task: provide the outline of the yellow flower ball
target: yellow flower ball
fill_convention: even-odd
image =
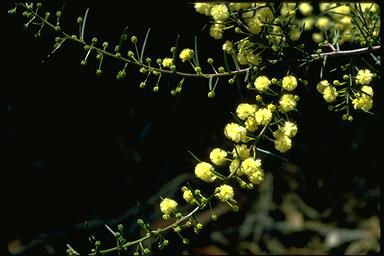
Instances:
[[[210,156],[209,156],[211,161],[216,165],[220,166],[224,164],[226,160],[227,154],[227,152],[219,148],[215,148],[210,152]]]
[[[357,75],[356,76],[357,83],[363,85],[370,84],[372,80],[373,76],[373,75],[370,70],[366,69],[363,69],[359,70]]]
[[[220,201],[225,202],[229,201],[229,200],[233,199],[234,195],[234,191],[232,187],[226,184],[225,184],[218,187],[215,190],[215,195]]]
[[[326,87],[323,91],[323,97],[326,102],[330,103],[335,101],[338,95],[338,93],[335,87],[331,86]]]
[[[296,77],[289,75],[290,76],[285,76],[282,80],[282,86],[285,90],[290,91],[292,91],[297,87],[298,83]]]
[[[164,198],[161,202],[160,205],[160,209],[162,213],[166,215],[170,215],[176,208],[178,204],[177,202],[172,199],[168,198]]]
[[[318,92],[322,94],[325,88],[331,85],[330,84],[327,80],[323,80],[321,81],[317,84],[317,88],[316,86]]]
[[[170,68],[173,64],[173,59],[171,58],[164,58],[162,62],[162,66],[166,68]]]
[[[223,4],[216,4],[211,8],[210,13],[212,17],[215,21],[224,21],[228,19],[230,14],[228,9],[226,5],[227,4],[221,3]]]
[[[196,11],[197,12],[204,15],[209,16],[210,14],[211,7],[214,5],[210,3],[195,3],[194,7]]]
[[[239,144],[235,146],[232,152],[233,157],[236,158],[240,158],[238,159],[243,160],[249,157],[250,155],[250,151],[247,146],[246,144]]]
[[[219,23],[215,23],[217,24],[213,24],[210,28],[210,33],[209,31],[210,36],[217,40],[222,38],[223,36],[224,29],[224,25]]]
[[[225,126],[224,133],[227,138],[237,143],[242,142],[247,142],[247,138],[246,136],[247,132],[246,128],[235,123],[230,123]]]
[[[291,149],[292,145],[292,143],[291,139],[287,136],[283,135],[285,136],[279,136],[279,137],[275,139],[275,141],[274,146],[275,144],[275,149],[283,153],[286,152]]]
[[[255,88],[260,92],[263,92],[267,90],[271,84],[271,82],[269,78],[265,76],[260,76],[258,77],[257,77],[254,83]]]
[[[256,111],[255,117],[257,124],[263,125],[267,125],[270,121],[271,122],[273,116],[271,110],[270,110],[267,108],[260,108],[260,109]]]
[[[196,201],[193,196],[193,192],[192,194],[191,190],[187,189],[185,189],[183,193],[183,198],[186,202],[191,204],[196,203]]]
[[[289,94],[285,94],[280,98],[279,102],[279,106],[278,108],[280,112],[285,113],[291,111],[295,109],[297,104],[297,97],[294,96],[296,95]]]
[[[195,167],[195,175],[200,179],[206,182],[213,182],[216,178],[216,177],[213,172],[214,169],[212,165],[206,162],[199,162]]]
[[[250,157],[246,159],[241,163],[241,169],[244,174],[248,176],[252,175],[252,174],[261,170],[262,170],[261,165],[261,161],[260,159],[256,159],[256,160],[252,157]]]
[[[194,51],[191,49],[187,48],[185,49],[184,49],[180,52],[179,57],[182,61],[183,62],[184,62],[191,59],[193,57]]]
[[[257,105],[253,104],[252,105],[247,103],[240,103],[236,109],[236,113],[238,117],[242,120],[244,120],[251,116],[255,116],[254,115],[257,109]]]
[[[285,121],[283,127],[280,129],[283,131],[284,135],[290,137],[288,138],[292,138],[295,137],[298,131],[298,128],[296,124],[292,122],[288,121]]]

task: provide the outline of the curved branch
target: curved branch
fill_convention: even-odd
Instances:
[[[378,45],[376,46],[361,48],[350,50],[339,51],[335,49],[332,50],[334,51],[317,54],[311,54],[311,57],[316,60],[316,59],[320,59],[326,57],[324,56],[331,57],[336,57],[345,56],[358,55],[371,52],[376,51],[381,49],[381,45]]]

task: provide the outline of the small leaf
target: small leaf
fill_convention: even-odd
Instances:
[[[143,57],[144,55],[145,49],[149,35],[151,29],[149,28],[147,31],[143,44],[140,56],[140,59],[139,59],[141,63],[143,61]]]

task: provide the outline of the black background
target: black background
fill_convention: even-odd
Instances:
[[[91,60],[86,68],[79,65],[85,53],[79,46],[71,43],[66,45],[50,58],[45,59],[53,45],[54,33],[44,32],[42,38],[34,39],[32,31],[21,29],[24,19],[20,14],[15,17],[7,16],[6,11],[13,6],[9,3],[1,3],[2,28],[1,45],[2,79],[0,88],[1,124],[0,132],[2,202],[4,242],[20,238],[28,240],[41,233],[50,232],[67,227],[74,223],[97,218],[108,219],[118,216],[128,208],[151,195],[166,181],[182,173],[193,171],[194,161],[186,150],[190,150],[203,159],[214,146],[221,145],[224,140],[222,133],[224,124],[232,119],[230,113],[240,101],[236,87],[222,84],[214,100],[207,98],[207,84],[201,80],[188,80],[180,97],[171,96],[169,92],[179,81],[172,78],[164,79],[160,86],[160,93],[154,94],[150,88],[139,89],[138,85],[143,78],[134,67],[128,67],[128,77],[120,82],[113,79],[121,66],[114,61],[108,60],[104,65],[104,75],[100,78],[95,77],[96,63]],[[295,148],[287,157],[302,168],[305,179],[302,187],[304,198],[316,208],[337,207],[345,191],[377,186],[380,182],[376,171],[383,171],[381,165],[383,138],[383,84],[376,81],[374,85],[375,91],[375,116],[357,114],[353,123],[342,122],[339,114],[330,113],[315,90],[304,90],[298,117],[300,129]],[[101,41],[108,40],[112,46],[116,44],[125,25],[129,26],[128,34],[138,36],[142,40],[148,27],[152,28],[147,51],[152,58],[169,56],[169,48],[174,44],[177,34],[181,35],[181,47],[193,47],[193,34],[199,35],[201,41],[200,54],[204,60],[220,49],[222,43],[209,38],[207,30],[201,31],[207,19],[194,11],[193,5],[177,2],[145,1],[126,4],[121,1],[65,1],[64,22],[68,29],[77,33],[76,17],[84,15],[86,7],[90,8],[86,33],[88,40],[95,36]],[[60,9],[63,1],[55,1],[48,4],[50,10]],[[319,78],[316,73],[309,77],[310,86],[314,87]],[[323,181],[322,187],[317,186],[319,179]],[[378,210],[371,208],[372,213]]]

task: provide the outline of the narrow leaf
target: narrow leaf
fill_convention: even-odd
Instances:
[[[80,38],[82,41],[84,38],[85,28],[88,15],[89,9],[90,8],[87,8],[84,16],[82,26]]]
[[[139,59],[141,63],[143,61],[143,57],[144,55],[145,49],[149,35],[150,31],[150,27],[147,31],[143,44],[140,56],[140,59]]]

